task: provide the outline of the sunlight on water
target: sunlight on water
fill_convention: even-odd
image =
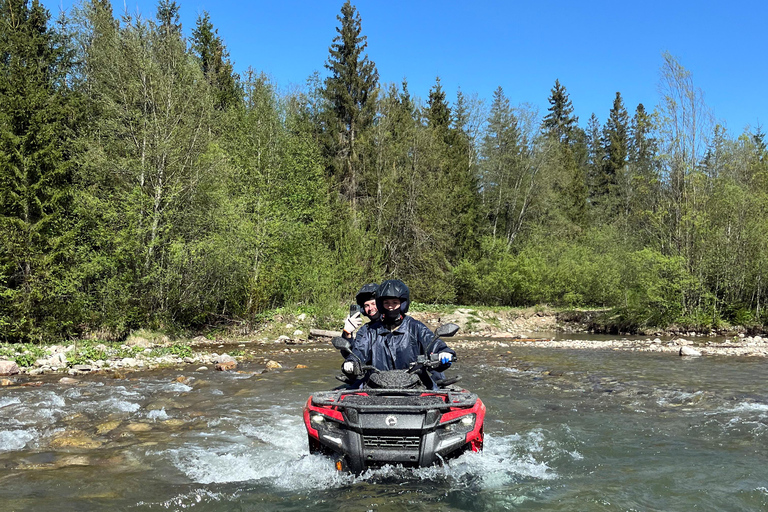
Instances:
[[[0,452],[5,452],[16,451],[24,449],[26,445],[37,437],[36,431],[32,430],[14,430],[10,431],[0,431]]]
[[[0,399],[0,409],[7,406],[21,403],[21,400],[17,397],[3,397],[1,398]]]

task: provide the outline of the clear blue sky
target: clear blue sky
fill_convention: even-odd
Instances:
[[[566,1],[541,0],[524,2],[481,0],[353,0],[361,16],[363,33],[368,36],[368,56],[376,63],[382,83],[408,81],[411,94],[425,98],[438,75],[451,102],[457,90],[489,99],[499,85],[513,104],[530,102],[545,114],[550,91],[557,78],[566,87],[583,127],[593,111],[603,124],[617,91],[621,92],[630,116],[639,102],[651,110],[659,101],[658,86],[662,52],[669,51],[692,74],[695,85],[703,90],[707,105],[734,136],[747,127],[768,122],[768,69],[766,65],[768,5],[765,1],[657,0],[630,2],[598,0]],[[268,74],[280,88],[301,87],[315,70],[325,74],[324,66],[343,0],[282,0],[278,1],[178,0],[184,33],[189,35],[199,14],[206,10],[226,44],[238,73],[250,67]],[[139,12],[154,19],[157,1],[141,0],[113,1],[115,14]],[[72,0],[42,0],[53,16],[72,6]]]

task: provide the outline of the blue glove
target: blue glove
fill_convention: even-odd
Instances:
[[[442,352],[438,354],[438,358],[439,358],[441,364],[445,365],[448,367],[451,365],[453,358],[452,354],[447,352]]]

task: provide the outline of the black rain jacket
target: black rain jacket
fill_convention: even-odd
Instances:
[[[406,315],[400,325],[390,332],[380,321],[367,324],[368,329],[360,329],[356,335],[352,350],[353,354],[358,357],[363,365],[371,365],[382,371],[398,369],[407,369],[411,363],[416,361],[419,355],[430,356],[425,352],[435,337],[434,333],[421,322]],[[449,348],[442,339],[438,339],[430,353],[448,352],[455,356],[455,351]],[[433,381],[443,379],[444,375],[440,372],[431,371]],[[349,356],[346,360],[354,360],[354,356]]]

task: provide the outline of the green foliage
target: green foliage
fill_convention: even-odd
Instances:
[[[30,343],[21,343],[17,344],[1,346],[0,351],[1,357],[7,357],[16,362],[19,367],[29,367],[33,365],[36,360],[47,356],[46,352],[41,346]]]
[[[618,92],[603,127],[594,114],[583,131],[565,87],[556,80],[544,117],[528,106],[513,106],[499,87],[486,111],[483,100],[458,92],[453,104],[437,79],[424,101],[410,93],[406,82],[380,89],[376,67],[367,55],[359,11],[345,1],[326,64],[329,74],[324,82],[316,73],[305,91],[280,92],[264,75],[250,70],[242,80],[234,73],[223,40],[205,12],[185,40],[176,1],[162,0],[155,20],[131,14],[115,20],[109,1],[89,1],[53,29],[39,2],[0,2],[0,204],[0,341],[55,339],[98,332],[115,341],[142,327],[155,330],[133,333],[155,342],[164,333],[239,325],[246,331],[278,314],[308,313],[317,327],[336,329],[358,285],[395,276],[410,284],[416,308],[433,304],[605,307],[608,322],[627,330],[674,324],[699,328],[734,323],[756,328],[768,321],[768,153],[761,129],[732,139],[723,127],[709,125],[707,111],[690,75],[670,54],[664,54],[661,106],[651,113],[639,104],[631,121]],[[105,350],[83,343],[71,361],[103,359]],[[7,354],[29,364],[38,354],[24,344],[24,351]],[[106,353],[127,357],[142,350],[111,347]],[[189,346],[156,351],[187,356]]]
[[[183,344],[174,344],[169,346],[155,348],[151,351],[150,356],[153,357],[157,357],[167,355],[172,355],[181,358],[192,357],[193,352],[190,346]]]
[[[78,344],[77,348],[67,353],[67,361],[69,365],[84,364],[100,360],[106,360],[108,356],[107,352],[103,349],[87,342],[86,344]]]
[[[0,340],[20,341],[38,338],[44,331],[64,335],[72,331],[72,319],[77,313],[73,285],[68,273],[73,241],[70,235],[72,166],[71,140],[75,121],[81,114],[75,111],[77,98],[67,87],[65,78],[71,67],[71,57],[64,38],[48,27],[49,15],[38,1],[0,1],[0,107],[0,328]]]
[[[329,50],[329,57],[325,66],[330,72],[322,90],[325,101],[325,108],[323,112],[325,153],[331,171],[340,187],[345,198],[355,210],[359,191],[361,170],[364,159],[364,147],[359,141],[374,119],[378,80],[378,72],[374,64],[364,52],[367,46],[367,36],[362,36],[361,18],[355,7],[348,0],[342,5],[341,13],[337,18],[340,24],[336,30],[338,35],[334,38]]]

